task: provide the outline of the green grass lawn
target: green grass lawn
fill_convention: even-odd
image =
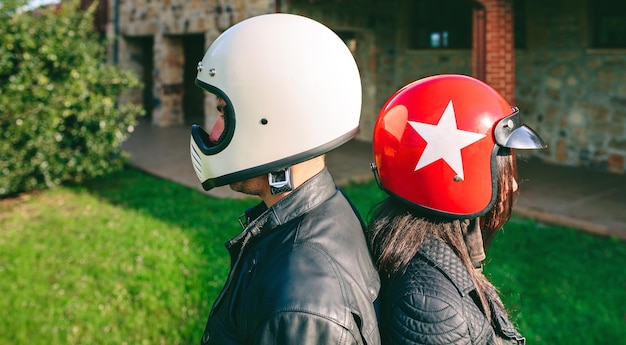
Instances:
[[[209,197],[200,192],[129,169],[78,187],[64,187],[0,201],[0,344],[198,344],[211,305],[227,275],[229,260],[222,243],[240,231],[237,219],[244,209],[256,203],[256,199],[236,200],[220,200]],[[486,273],[500,290],[514,320],[531,344],[626,344],[626,243],[515,217],[496,239],[489,252]],[[374,184],[351,185],[345,189],[365,218],[371,206],[384,197]]]

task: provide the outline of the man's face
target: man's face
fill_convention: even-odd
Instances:
[[[224,132],[225,127],[224,116],[224,107],[226,106],[226,102],[221,98],[217,96],[217,105],[216,107],[219,113],[219,116],[209,134],[209,139],[213,144],[217,144],[220,140]]]
[[[235,191],[251,195],[260,195],[269,189],[269,183],[265,175],[230,184],[230,188]],[[220,141],[225,129],[224,110],[226,103],[224,99],[217,97],[217,103],[216,108],[219,113],[219,117],[214,124],[209,134],[210,143],[216,144]]]

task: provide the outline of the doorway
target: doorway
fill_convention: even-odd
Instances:
[[[184,67],[183,104],[184,121],[186,125],[197,124],[204,124],[204,101],[205,91],[194,84],[197,74],[197,63],[202,60],[205,52],[205,41],[204,34],[189,34],[182,37],[183,48],[185,59]]]

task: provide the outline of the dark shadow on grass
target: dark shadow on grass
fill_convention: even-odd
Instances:
[[[86,182],[81,186],[69,187],[86,191],[109,204],[136,211],[168,224],[173,228],[182,229],[187,232],[196,249],[196,255],[204,260],[219,258],[220,262],[224,262],[223,268],[216,271],[211,269],[211,262],[195,268],[200,278],[193,278],[202,282],[217,278],[225,280],[228,272],[228,253],[223,244],[242,230],[237,219],[245,209],[258,203],[258,199],[218,199],[202,193],[198,190],[186,187],[145,173],[127,166],[124,170]],[[205,309],[191,319],[187,320],[183,330],[179,335],[183,338],[181,343],[198,343],[209,310]],[[206,295],[207,286],[193,283],[191,289],[197,289]],[[206,301],[209,308],[213,301]]]

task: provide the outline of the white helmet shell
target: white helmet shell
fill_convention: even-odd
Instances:
[[[214,41],[198,66],[197,85],[223,99],[226,104],[224,112],[225,130],[217,143],[210,142],[208,134],[198,126],[193,125],[190,144],[193,167],[205,190],[269,173],[326,153],[353,138],[358,132],[362,95],[359,72],[353,56],[344,42],[329,28],[309,18],[290,14],[275,13],[258,16],[243,21],[228,29]]]

